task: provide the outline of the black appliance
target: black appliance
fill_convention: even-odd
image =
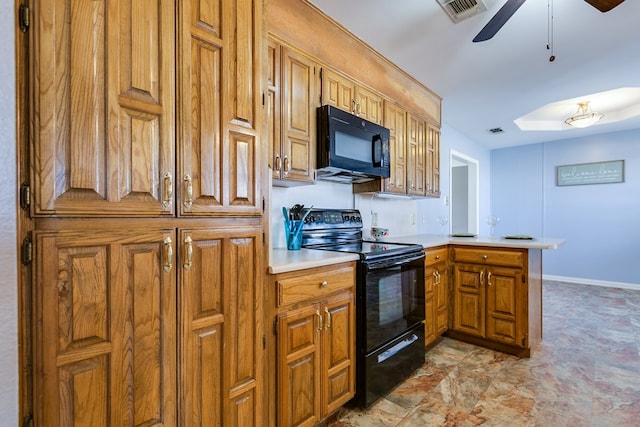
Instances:
[[[366,407],[382,397],[424,363],[425,354],[424,337],[425,305],[424,280],[424,254],[422,245],[366,241],[362,239],[362,220],[359,210],[312,209],[303,227],[303,247],[315,249],[354,253],[359,254],[356,279],[356,393],[351,405]]]
[[[317,109],[317,164],[316,179],[350,183],[356,183],[370,181],[379,177],[388,178],[390,173],[389,129],[331,106],[325,105]]]

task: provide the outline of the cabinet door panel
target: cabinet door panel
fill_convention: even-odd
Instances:
[[[180,344],[181,363],[182,369],[181,413],[183,425],[259,425],[262,405],[260,400],[262,363],[261,330],[261,289],[258,275],[261,268],[259,239],[261,230],[248,228],[236,228],[232,231],[210,230],[183,230],[180,234],[181,247],[180,266],[181,285],[180,290],[181,312],[180,325],[182,340]],[[235,424],[239,420],[247,424]]]
[[[315,167],[315,123],[316,119],[315,110],[317,103],[316,97],[315,64],[308,58],[288,48],[283,48],[283,106],[281,122],[283,126],[284,138],[282,150],[282,162],[283,174],[282,178],[296,181],[313,182],[313,171]]]
[[[449,297],[449,283],[446,264],[443,263],[436,267],[438,272],[437,285],[434,290],[434,308],[436,315],[436,323],[435,321],[436,334],[440,335],[448,329]]]
[[[390,170],[391,168],[390,178],[384,180],[385,184],[385,191],[393,192],[402,194],[406,193],[406,181],[407,177],[406,162],[406,112],[397,106],[385,101],[384,126],[390,129],[390,151],[391,161]]]
[[[355,97],[354,90],[355,86],[353,82],[327,68],[323,68],[322,73],[322,105],[331,105],[348,112],[353,113],[354,111]]]
[[[289,426],[313,426],[321,417],[320,406],[320,320],[321,316],[319,304],[313,304],[295,310],[291,310],[278,316],[278,389],[278,425],[282,427]]]
[[[37,271],[36,316],[42,327],[36,336],[37,394],[43,398],[42,412],[36,412],[36,424],[49,426],[66,425],[175,425],[176,360],[175,355],[176,300],[175,277],[172,270],[167,272],[164,267],[170,263],[164,241],[175,241],[175,235],[168,229],[136,232],[100,231],[36,233],[37,259],[42,260]]]
[[[520,283],[521,274],[521,270],[517,269],[497,268],[492,268],[487,271],[491,274],[487,278],[487,338],[511,344],[519,345],[518,340],[518,332],[521,328],[519,324],[523,317],[520,313],[523,295],[520,291],[524,284]]]
[[[432,267],[426,267],[425,271],[425,344],[427,345],[434,341],[436,337],[436,325],[435,302],[435,283],[437,279],[436,269]]]
[[[454,293],[454,324],[453,326],[455,330],[483,337],[485,332],[485,311],[484,268],[481,266],[466,264],[456,264],[454,270],[454,280],[455,284]]]
[[[32,34],[33,39],[34,101],[32,106],[34,148],[32,162],[34,174],[34,214],[39,215],[85,216],[96,215],[147,215],[172,214],[173,208],[168,179],[174,179],[174,130],[175,126],[174,1],[162,0],[143,7],[141,3],[121,0],[114,6],[103,1],[71,3],[58,0],[40,3],[33,8],[36,25]]]
[[[259,90],[258,67],[255,60],[262,39],[254,34],[261,28],[254,15],[259,8],[254,0],[231,1],[227,0],[186,0],[179,3],[180,22],[183,29],[179,43],[180,47],[179,66],[180,133],[178,144],[180,148],[179,203],[180,215],[195,216],[218,214],[255,214],[259,212],[260,198],[256,196],[259,190],[260,152],[255,142],[258,130],[262,125],[257,118],[257,102]]]
[[[325,415],[333,412],[352,398],[355,392],[355,368],[354,364],[355,358],[355,318],[354,297],[349,291],[331,298],[326,304],[324,310],[324,335],[322,351],[323,355],[323,364],[322,368],[323,376],[323,395],[322,404],[326,411]]]

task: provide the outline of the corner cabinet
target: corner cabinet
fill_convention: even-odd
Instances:
[[[453,315],[452,327],[448,334],[452,337],[487,346],[509,353],[529,357],[532,348],[540,342],[542,337],[541,288],[541,251],[536,249],[474,248],[454,246],[451,250],[451,258],[453,262]]]
[[[25,63],[29,63],[29,145],[20,164],[29,165],[31,205],[21,228],[29,230],[34,244],[31,268],[30,299],[21,309],[27,325],[22,338],[31,352],[23,358],[33,364],[34,375],[24,375],[23,412],[39,426],[96,425],[191,425],[259,426],[264,418],[263,372],[264,188],[266,151],[260,144],[264,124],[262,66],[264,32],[261,0],[159,0],[155,2],[117,1],[70,2],[59,0],[34,1]]]
[[[321,267],[274,275],[269,282],[268,291],[271,296],[270,306],[274,324],[275,341],[269,340],[272,344],[268,355],[269,365],[277,368],[269,376],[269,392],[276,396],[270,409],[269,424],[281,427],[298,426],[313,426],[349,401],[355,395],[355,263],[345,263],[327,267]]]
[[[315,183],[316,133],[316,109],[319,105],[319,94],[317,73],[319,68],[311,58],[293,48],[283,45],[270,37],[268,47],[267,98],[265,102],[267,106],[267,125],[271,156],[269,158],[274,184],[284,186],[306,184]]]
[[[425,331],[425,345],[429,345],[436,341],[448,328],[449,306],[448,254],[447,247],[425,249],[425,294],[426,302]]]

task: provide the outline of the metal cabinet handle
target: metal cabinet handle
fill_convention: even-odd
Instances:
[[[280,172],[281,171],[282,163],[280,155],[279,154],[275,156],[275,170],[276,172]]]
[[[438,286],[441,282],[441,276],[439,272],[436,272],[437,278],[436,283]]]
[[[327,318],[325,329],[327,329],[327,330],[331,328],[332,318],[331,314],[327,306],[324,311],[325,311]]]
[[[285,175],[289,173],[289,160],[288,156],[284,156],[283,163],[284,167],[283,172],[284,170]]]
[[[166,172],[164,175],[164,196],[162,204],[165,209],[171,207],[171,202],[173,195],[173,183],[172,176],[170,172]]]
[[[172,241],[170,237],[166,237],[164,240],[165,259],[164,270],[166,272],[170,272],[172,268],[173,264],[173,248]]]
[[[327,288],[328,286],[328,282],[326,281],[324,281],[320,283],[320,287],[323,288]]]
[[[190,270],[191,266],[192,266],[193,248],[193,242],[191,237],[187,236],[184,241],[185,245],[186,261],[183,265],[184,270]]]
[[[319,325],[317,330],[320,331],[323,329],[323,318],[319,310],[316,310],[316,315],[318,319],[318,323]]]
[[[193,186],[192,179],[190,175],[185,175],[183,179],[183,180],[186,184],[186,198],[183,203],[183,204],[186,208],[190,208],[192,206],[193,202]]]
[[[488,272],[487,279],[487,286],[491,286],[491,279],[492,275],[491,272]]]
[[[480,273],[480,285],[483,286],[484,284],[484,271],[483,269]]]

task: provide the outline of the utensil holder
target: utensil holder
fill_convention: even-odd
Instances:
[[[302,245],[303,221],[299,220],[290,220],[288,221],[284,221],[284,229],[287,248],[289,250],[300,250]]]

